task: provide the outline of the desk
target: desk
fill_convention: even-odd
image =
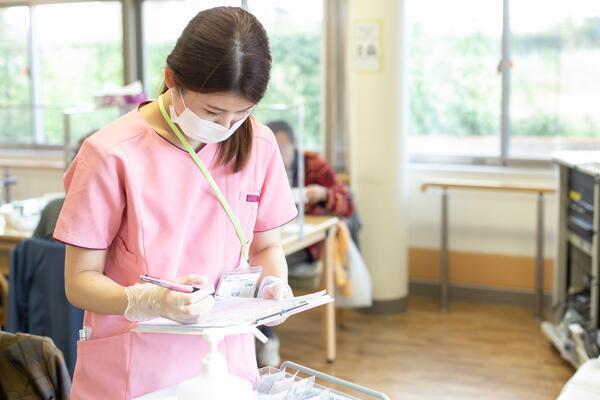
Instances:
[[[422,182],[421,190],[424,192],[431,188],[437,188],[442,190],[441,215],[441,246],[440,269],[441,306],[442,310],[447,310],[448,296],[448,286],[449,282],[448,273],[448,190],[452,189],[473,190],[487,190],[507,192],[516,192],[537,194],[537,213],[536,246],[535,289],[535,297],[534,312],[536,317],[541,319],[543,314],[543,261],[544,239],[544,195],[554,193],[557,188],[547,185],[530,185],[516,184],[496,181],[441,179]]]
[[[0,229],[0,250],[9,250],[17,244],[26,239],[31,237],[34,231],[25,231],[9,228],[7,229]]]
[[[322,278],[321,280],[323,288],[327,290],[327,293],[333,296],[335,292],[334,267],[333,260],[333,241],[339,220],[337,217],[325,216],[305,216],[304,221],[304,237],[300,238],[298,233],[288,233],[283,227],[282,234],[282,245],[286,256],[320,242],[324,242],[323,250],[321,258],[322,262]],[[324,344],[327,362],[332,363],[336,360],[336,328],[335,301],[324,306],[323,314],[323,330]]]
[[[26,231],[20,231],[9,229],[2,229],[0,232],[0,252],[9,252],[15,246],[22,241],[31,237],[32,232]],[[0,274],[8,274],[9,267],[7,263],[2,262],[0,265]]]

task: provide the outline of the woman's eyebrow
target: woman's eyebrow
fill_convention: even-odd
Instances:
[[[227,112],[229,111],[224,109],[208,104],[205,105],[205,106],[212,109],[216,110],[220,112]],[[238,113],[246,111],[252,108],[255,105],[252,105],[242,110],[238,111],[235,112]]]

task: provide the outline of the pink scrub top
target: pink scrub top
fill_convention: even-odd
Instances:
[[[237,267],[240,260],[241,245],[231,222],[202,174],[188,153],[172,144],[155,132],[136,109],[102,129],[86,140],[64,177],[66,197],[54,234],[56,239],[70,245],[92,249],[109,249],[104,274],[122,286],[128,286],[139,282],[139,276],[145,274],[170,279],[189,274],[204,274],[215,286],[223,272]],[[120,315],[107,315],[86,311],[83,323],[92,329],[90,340],[79,343],[72,393],[72,399],[130,399],[199,375],[201,358],[209,351],[206,342],[195,336],[130,332],[137,325]],[[252,120],[253,141],[249,161],[242,171],[233,174],[231,166],[217,165],[219,144],[207,144],[197,154],[207,167],[238,218],[248,238],[254,233],[279,228],[294,218],[297,213],[282,160],[273,134],[267,127]],[[229,336],[221,343],[220,350],[227,358],[230,372],[248,380],[255,378],[257,369],[253,337],[249,335]]]

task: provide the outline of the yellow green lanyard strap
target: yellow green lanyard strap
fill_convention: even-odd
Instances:
[[[247,262],[249,258],[249,252],[250,242],[246,240],[245,233],[238,220],[223,194],[211,175],[194,150],[179,129],[173,122],[167,113],[163,101],[163,97],[161,94],[158,98],[158,103],[160,111],[164,119],[175,134],[182,145],[189,154],[205,177],[216,196],[232,223],[242,246],[242,262]]]

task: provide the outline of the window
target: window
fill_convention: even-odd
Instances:
[[[33,132],[33,123],[31,109],[31,83],[29,75],[28,37],[29,27],[29,11],[27,7],[9,7],[0,9],[0,122],[0,140],[7,142],[15,142],[19,140],[19,132]]]
[[[265,123],[275,119],[286,119],[298,132],[299,126],[299,104],[304,104],[304,146],[318,150],[322,150],[321,129],[322,74],[323,68],[322,58],[323,36],[323,0],[286,1],[276,0],[248,0],[248,8],[261,22],[269,34],[273,63],[270,85],[262,103],[265,107],[257,109],[255,113],[258,119]],[[272,109],[276,105],[285,105],[286,109]],[[265,108],[271,106],[270,110]]]
[[[63,140],[63,109],[93,102],[95,93],[108,85],[123,85],[123,72],[121,14],[121,3],[116,1],[96,2],[33,5],[26,7],[16,7],[0,8],[0,58],[2,62],[3,86],[0,90],[0,108],[7,123],[0,128],[0,142],[14,144],[40,144],[61,145]],[[96,128],[106,122],[106,118],[100,115],[86,119],[84,129]]]
[[[456,0],[448,3],[431,0],[413,0],[408,3],[409,89],[410,93],[409,148],[414,158],[436,160],[492,159],[498,162],[513,159],[548,159],[554,150],[600,148],[600,115],[596,110],[600,97],[600,21],[600,3],[584,0],[566,2],[558,0],[510,1],[510,29],[503,32],[503,0]],[[509,44],[510,62],[505,66],[501,62],[503,33]],[[507,81],[509,90],[504,93],[509,105],[502,114],[502,79]],[[510,78],[501,74],[503,67],[510,68]],[[501,130],[501,120],[506,121],[507,129]]]
[[[93,103],[94,94],[108,86],[120,86],[124,84],[121,12],[121,3],[114,1],[54,4],[34,6],[35,18],[34,29],[38,38],[38,51],[41,79],[33,83],[38,86],[38,101],[42,106],[44,139],[46,143],[61,144],[63,136],[63,125],[62,112],[64,108]],[[101,113],[90,113],[73,130],[79,133],[99,128],[111,120]],[[83,121],[87,121],[87,126],[82,127]]]
[[[600,115],[598,108],[600,101],[600,5],[597,1],[581,0],[562,1],[530,0],[511,2],[512,58],[513,62],[511,104],[511,154],[516,157],[548,158],[552,150],[577,150],[595,148],[600,150]]]
[[[410,58],[409,68],[410,84],[410,151],[415,154],[439,155],[498,156],[500,152],[500,118],[501,78],[497,71],[502,39],[502,5],[496,0],[457,0],[441,2],[437,0],[417,0],[409,2],[410,28],[408,41]]]

